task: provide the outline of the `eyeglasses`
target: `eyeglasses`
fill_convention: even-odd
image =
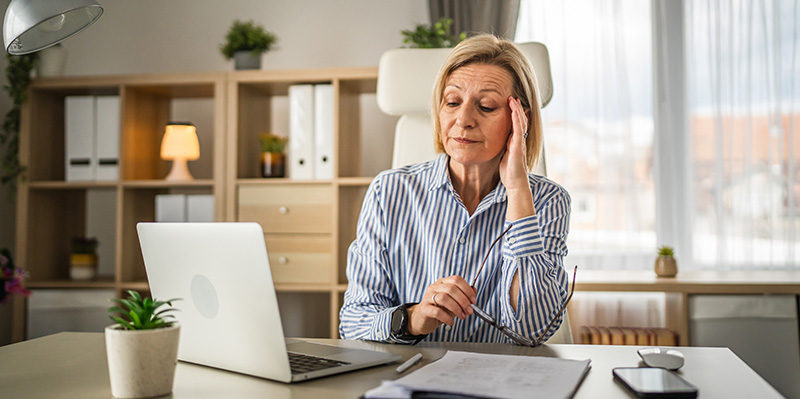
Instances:
[[[551,320],[543,332],[534,341],[516,332],[507,326],[502,325],[498,320],[484,311],[474,304],[470,305],[477,316],[489,324],[498,329],[505,335],[517,344],[530,347],[535,347],[539,346],[544,338],[550,330],[558,317],[564,312],[574,293],[575,279],[577,272],[577,264],[573,271],[573,277],[570,291],[566,300]],[[492,250],[495,245],[510,229],[513,225],[509,225],[492,243],[481,264],[472,282],[471,286],[474,288],[478,277]]]

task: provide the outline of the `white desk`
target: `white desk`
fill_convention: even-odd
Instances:
[[[111,398],[103,333],[61,333],[0,348],[0,398],[28,399],[51,398]],[[173,398],[199,399],[208,398],[356,398],[382,381],[398,378],[395,370],[397,363],[296,384],[285,384],[180,362],[177,368]],[[576,394],[575,398],[633,398],[623,388],[613,381],[611,369],[615,367],[640,365],[635,346],[549,345],[533,349],[501,344],[450,344],[424,343],[417,347],[344,340],[318,340],[323,342],[346,346],[363,347],[400,354],[404,361],[419,351],[424,354],[423,365],[441,357],[447,349],[490,353],[547,356],[576,359],[591,358],[592,367]],[[681,347],[687,361],[681,371],[682,376],[698,387],[700,398],[782,398],[780,394],[729,350],[725,348]]]

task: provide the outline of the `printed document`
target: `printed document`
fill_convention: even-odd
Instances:
[[[486,354],[455,351],[448,351],[442,358],[406,376],[390,382],[385,382],[379,387],[367,392],[364,396],[368,398],[397,397],[395,398],[410,397],[411,392],[440,392],[470,396],[498,398],[569,398],[573,396],[590,367],[590,360],[574,360],[545,357]]]

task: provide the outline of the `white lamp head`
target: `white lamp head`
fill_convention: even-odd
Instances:
[[[165,180],[174,181],[186,181],[193,180],[187,166],[187,160],[195,160],[199,158],[199,143],[195,126],[187,122],[170,122],[166,127],[165,133],[161,145],[161,158],[167,160],[173,160],[173,164],[172,169]]]
[[[56,44],[78,33],[96,21],[103,14],[103,8],[93,0],[12,0],[7,8],[4,21],[3,31],[5,48],[8,53],[15,55],[22,55],[38,51]]]

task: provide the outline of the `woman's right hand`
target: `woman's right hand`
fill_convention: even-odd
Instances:
[[[474,313],[470,305],[476,303],[476,290],[460,276],[455,275],[441,278],[427,288],[421,301],[417,304],[408,308],[409,318],[408,333],[412,335],[422,335],[431,333],[443,323],[452,326],[456,317],[463,319]]]

